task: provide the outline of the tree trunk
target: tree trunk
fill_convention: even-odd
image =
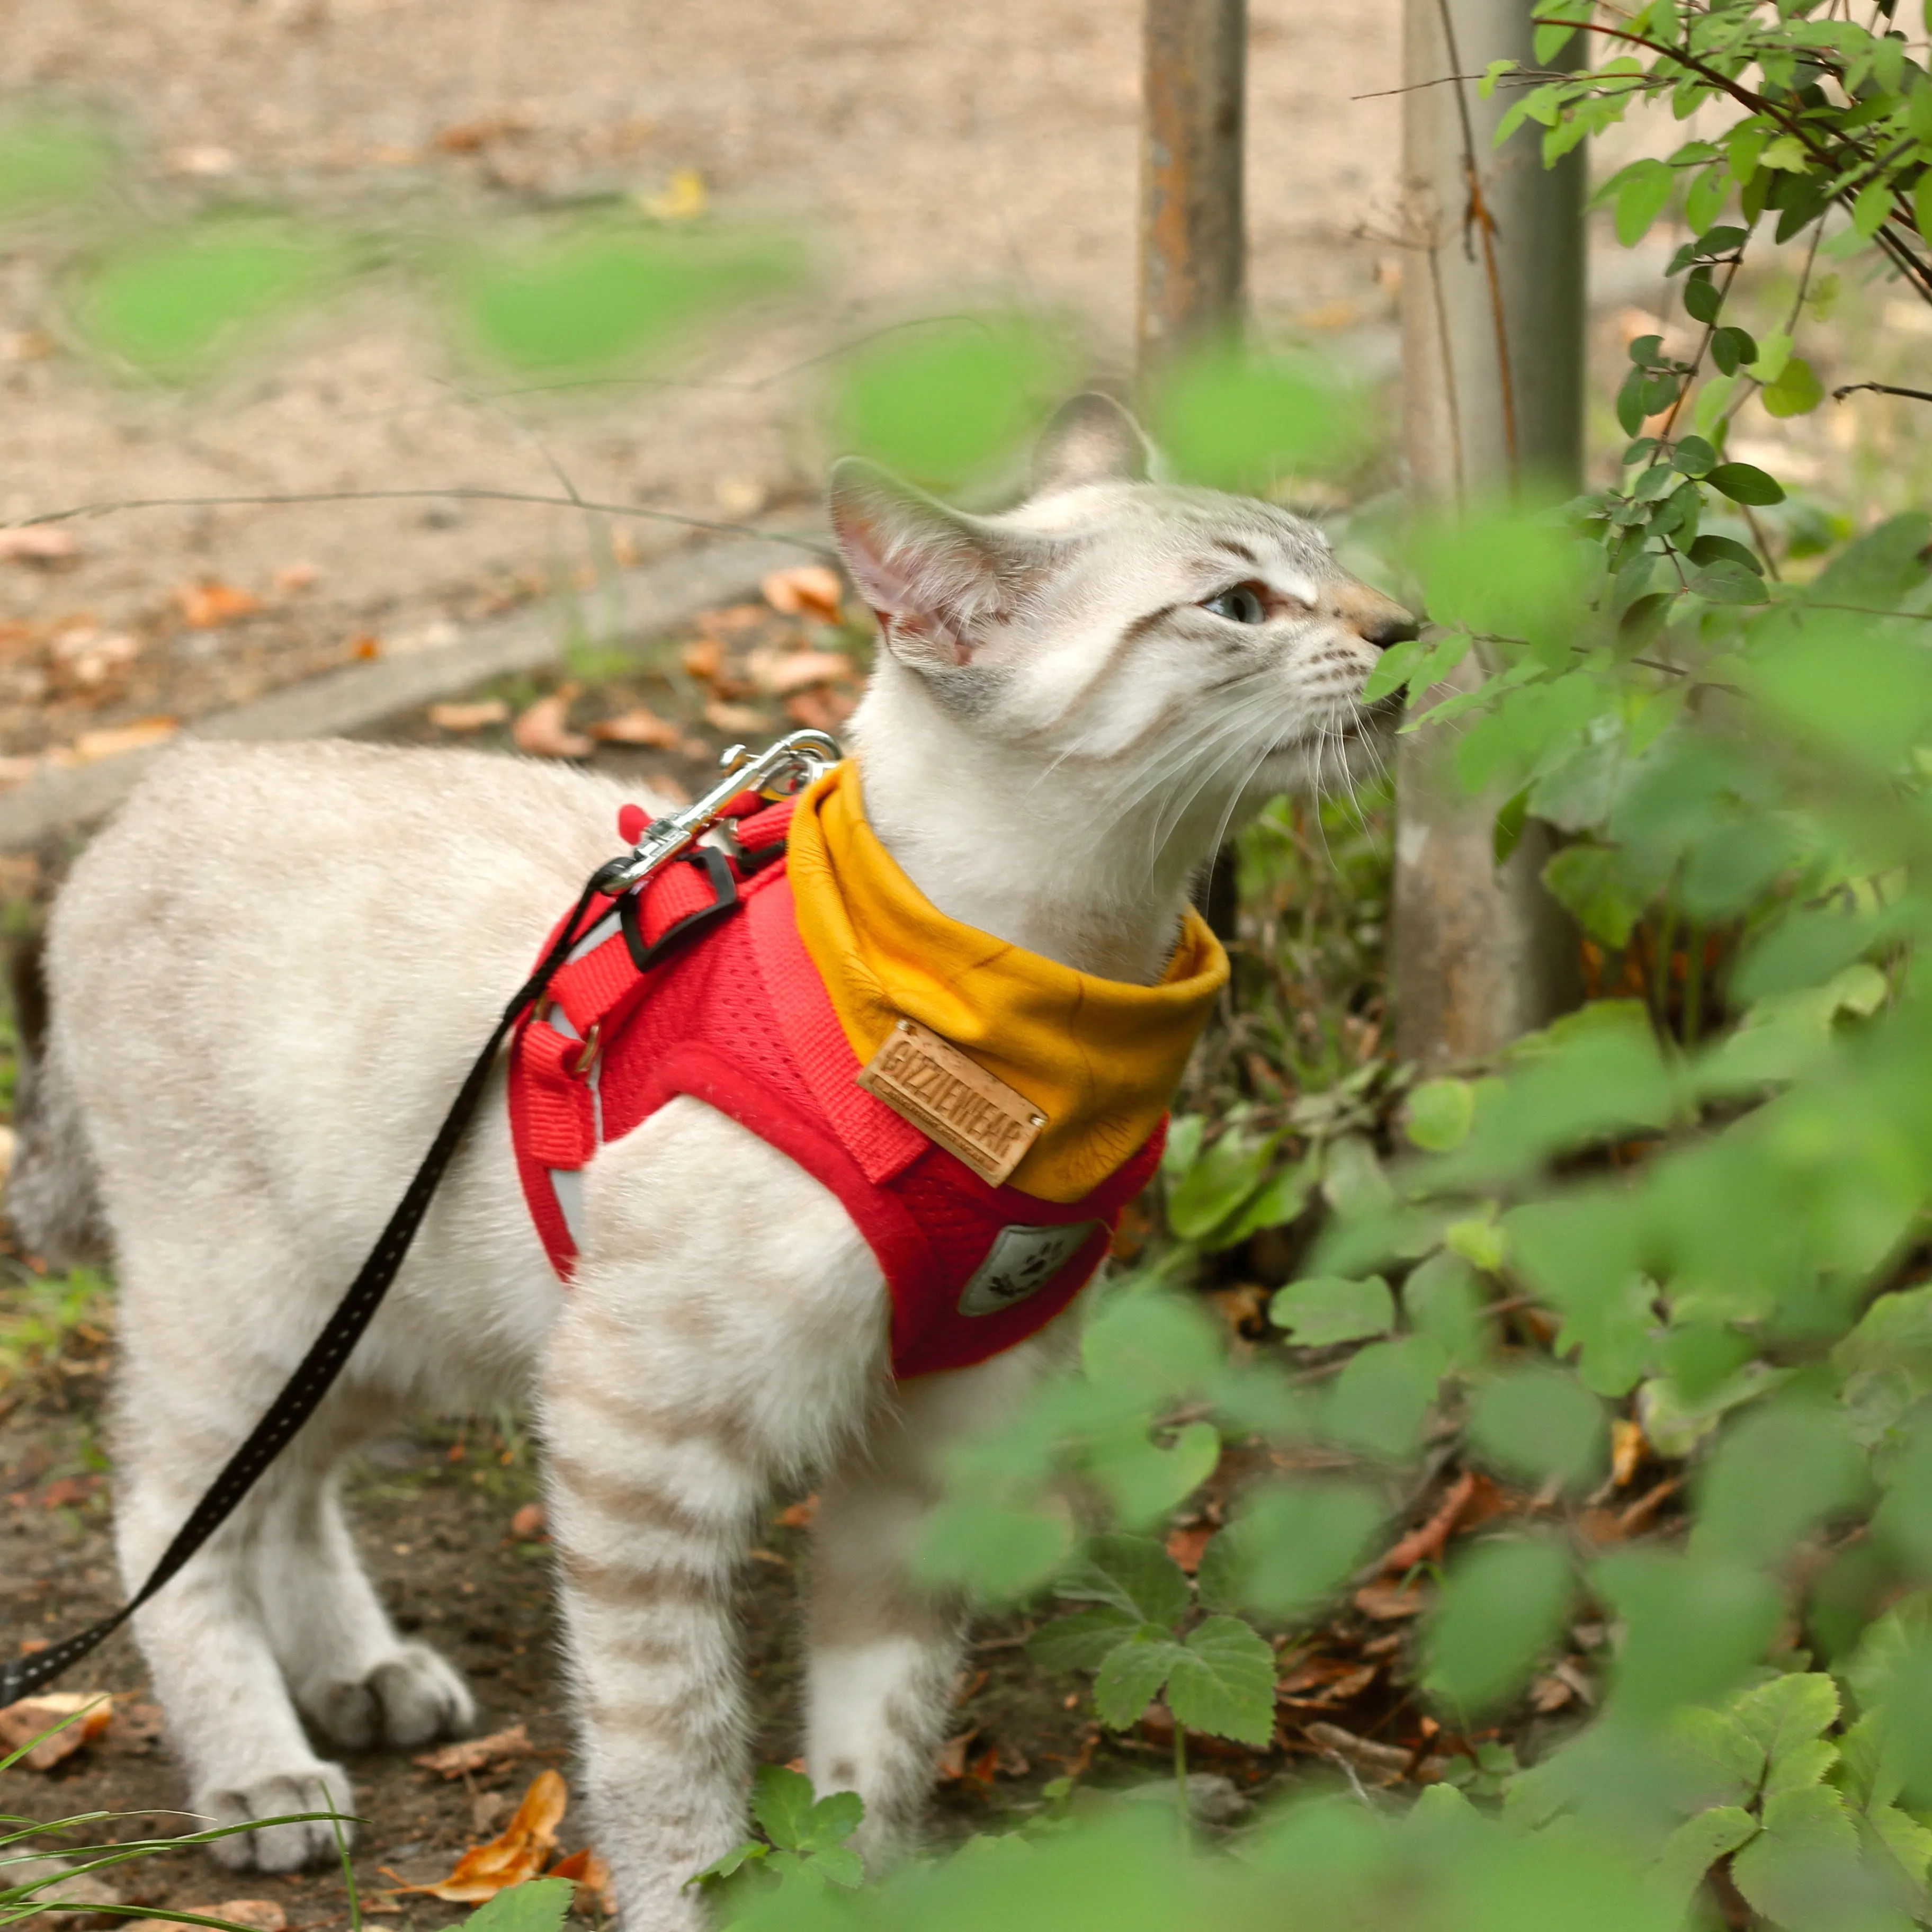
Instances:
[[[1581,152],[1544,170],[1533,122],[1496,150],[1491,138],[1509,95],[1480,99],[1475,79],[1493,59],[1532,59],[1533,0],[1405,0],[1403,335],[1406,449],[1412,487],[1420,503],[1451,506],[1538,490],[1571,494],[1581,486],[1585,250]],[[1400,754],[1391,974],[1399,1051],[1426,1066],[1490,1054],[1576,1004],[1580,992],[1576,933],[1539,880],[1550,848],[1547,830],[1532,820],[1510,860],[1498,868],[1492,856],[1496,798],[1467,798],[1454,781],[1452,728],[1405,737]],[[1481,674],[1472,659],[1457,677],[1428,694],[1431,704]]]
[[[1244,200],[1244,106],[1246,26],[1245,0],[1145,0],[1138,344],[1143,385],[1166,361],[1192,346],[1234,334],[1240,322],[1245,277]]]

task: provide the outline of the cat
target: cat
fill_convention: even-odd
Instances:
[[[357,1557],[338,1491],[344,1456],[404,1412],[535,1399],[593,1841],[610,1868],[626,1932],[701,1925],[692,1875],[743,1835],[746,1720],[730,1610],[731,1577],[776,1488],[808,1478],[820,1488],[808,1587],[806,1766],[818,1788],[860,1792],[868,1861],[906,1843],[927,1794],[964,1635],[961,1605],[917,1587],[905,1559],[935,1493],[934,1456],[1066,1359],[1078,1310],[978,1366],[894,1383],[884,1373],[889,1316],[880,1267],[836,1198],[769,1144],[695,1100],[680,1097],[597,1154],[586,1177],[586,1246],[568,1289],[550,1270],[519,1192],[501,1100],[478,1117],[388,1300],[325,1405],[221,1534],[137,1617],[136,1630],[198,1813],[226,1824],[353,1801],[348,1775],[314,1746],[413,1748],[471,1726],[476,1706],[452,1666],[393,1628]],[[111,1245],[121,1289],[116,1529],[122,1575],[136,1582],[304,1352],[419,1158],[464,1068],[583,880],[614,852],[614,816],[636,790],[570,768],[472,753],[328,742],[274,746],[208,742],[171,752],[76,862],[49,919],[46,1035],[26,1070],[20,1156],[10,1202],[25,1238],[50,1258]],[[1070,968],[1143,987],[1161,980],[1196,875],[1231,824],[1280,791],[1348,784],[1378,765],[1390,710],[1360,698],[1382,647],[1415,633],[1408,612],[1348,574],[1316,528],[1263,502],[1152,481],[1146,440],[1120,406],[1093,395],[1068,404],[1042,436],[1026,499],[1002,514],[965,515],[854,458],[833,470],[831,523],[847,570],[880,623],[875,665],[848,731],[872,828],[921,894],[952,918]],[[228,1866],[277,1872],[337,1856],[328,1823],[265,1825],[211,1847]]]

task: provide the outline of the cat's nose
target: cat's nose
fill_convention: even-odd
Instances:
[[[1412,640],[1420,634],[1418,621],[1409,611],[1392,599],[1365,586],[1355,585],[1337,594],[1334,601],[1338,616],[1366,642],[1384,650],[1398,642]]]

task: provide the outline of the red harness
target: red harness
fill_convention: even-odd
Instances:
[[[514,1143],[526,1200],[554,1268],[567,1281],[576,1258],[580,1173],[602,1142],[617,1139],[679,1094],[703,1100],[784,1154],[836,1195],[872,1250],[891,1291],[893,1372],[902,1377],[969,1366],[1024,1340],[1060,1311],[1092,1276],[1107,1252],[1124,1207],[1150,1180],[1164,1143],[1165,1122],[1115,1174],[1078,1202],[1062,1205],[988,1184],[854,1082],[860,1066],[796,928],[784,852],[791,804],[764,808],[750,795],[734,802],[740,857],[702,849],[663,867],[618,901],[593,903],[570,962],[553,979],[542,1015],[525,1017],[513,1045],[508,1091]],[[628,807],[620,829],[629,843],[641,835],[642,814]]]

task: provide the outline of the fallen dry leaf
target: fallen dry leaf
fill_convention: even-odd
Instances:
[[[974,1726],[946,1741],[939,1754],[935,1774],[940,1782],[956,1781],[966,1776],[968,1749],[978,1734],[978,1726]]]
[[[674,170],[665,188],[658,194],[640,198],[644,211],[657,220],[677,221],[692,219],[704,213],[709,199],[702,176],[692,169],[685,168]]]
[[[719,731],[736,736],[747,736],[763,733],[770,728],[765,714],[746,706],[715,700],[705,704],[703,712],[706,722]]]
[[[519,1808],[502,1833],[487,1844],[466,1851],[448,1877],[432,1885],[400,1886],[401,1891],[426,1894],[452,1903],[481,1904],[509,1887],[540,1875],[556,1841],[556,1832],[568,1803],[568,1789],[560,1774],[546,1768],[531,1784]]]
[[[693,620],[701,633],[724,640],[760,628],[769,621],[770,614],[767,607],[760,604],[745,603],[700,610]]]
[[[286,1932],[288,1921],[286,1910],[275,1900],[256,1898],[231,1900],[218,1904],[188,1905],[176,1908],[182,1912],[201,1917],[218,1918],[254,1928],[254,1932]]]
[[[1208,1298],[1234,1336],[1246,1341],[1264,1340],[1270,1333],[1268,1312],[1272,1292],[1260,1283],[1250,1282],[1208,1292]]]
[[[126,633],[104,634],[98,626],[77,623],[57,632],[50,642],[51,656],[80,686],[90,686],[105,682],[112,674],[132,662],[141,653],[142,643],[134,636]]]
[[[500,699],[441,703],[429,707],[429,721],[440,729],[454,733],[472,733],[507,721],[510,714],[508,704]]]
[[[80,548],[74,536],[66,530],[41,524],[0,529],[0,560],[50,568],[56,567],[78,560]]]
[[[594,723],[588,728],[590,736],[600,742],[676,750],[684,746],[684,734],[677,725],[640,705],[612,718]]]
[[[1208,1545],[1216,1530],[1214,1524],[1205,1523],[1172,1529],[1166,1540],[1166,1552],[1184,1572],[1191,1576],[1196,1573]]]
[[[814,1520],[819,1504],[819,1496],[815,1492],[787,1506],[776,1514],[773,1520],[776,1526],[792,1528],[803,1528],[809,1526]]]
[[[774,694],[787,698],[829,682],[853,680],[856,670],[850,659],[839,652],[807,651],[785,653],[771,669],[768,688]]]
[[[574,1902],[578,1912],[586,1914],[593,1904],[607,1919],[614,1918],[617,1907],[609,1869],[590,1848],[586,1847],[554,1864],[545,1876],[574,1880],[578,1888]]]
[[[322,573],[320,566],[309,561],[299,561],[278,568],[272,578],[273,586],[279,595],[291,595],[312,588],[320,580]]]
[[[185,622],[193,628],[212,628],[260,610],[260,601],[248,591],[212,579],[178,585],[172,594]]]
[[[374,659],[382,655],[382,649],[380,639],[374,634],[367,632],[359,634],[352,639],[349,648],[352,656],[359,660]]]
[[[834,624],[838,621],[842,586],[836,572],[824,565],[805,565],[774,572],[761,580],[760,592],[773,609],[787,616],[812,616]]]
[[[1475,1492],[1476,1478],[1473,1472],[1464,1472],[1456,1480],[1438,1508],[1424,1524],[1401,1538],[1384,1556],[1381,1567],[1384,1574],[1402,1575],[1418,1563],[1438,1559],[1449,1538]]]
[[[532,755],[575,759],[587,756],[595,749],[592,740],[569,729],[568,718],[569,705],[578,693],[578,686],[571,683],[536,701],[518,716],[512,727],[512,740],[520,750]]]
[[[413,1759],[415,1764],[449,1780],[484,1771],[528,1755],[532,1748],[525,1725],[521,1723],[484,1737],[460,1741]]]
[[[1650,1448],[1640,1425],[1631,1419],[1618,1418],[1612,1423],[1612,1459],[1611,1475],[1612,1488],[1620,1489],[1628,1486]]]
[[[176,734],[179,722],[172,717],[157,716],[134,721],[124,725],[102,728],[80,734],[70,747],[54,748],[47,754],[48,762],[58,765],[73,766],[89,764],[162,742]]]
[[[1343,1659],[1312,1655],[1296,1665],[1277,1683],[1276,1700],[1292,1708],[1330,1708],[1352,1700],[1372,1682],[1380,1666],[1375,1661],[1358,1665]]]
[[[0,1750],[11,1752],[38,1737],[40,1740],[20,1761],[33,1770],[47,1771],[71,1756],[106,1730],[113,1718],[111,1695],[103,1692],[44,1692],[0,1708]],[[74,1720],[47,1737],[40,1735],[67,1718]]]
[[[724,650],[717,638],[706,636],[686,643],[680,652],[682,668],[691,676],[708,682],[719,676],[724,668]]]
[[[533,1501],[520,1506],[512,1516],[510,1526],[512,1535],[524,1540],[534,1539],[544,1534],[545,1526],[545,1510],[542,1502]]]
[[[101,1480],[98,1475],[78,1478],[62,1478],[50,1485],[41,1499],[42,1508],[50,1509],[70,1507],[86,1502],[99,1491]]]
[[[798,693],[784,700],[784,711],[796,722],[817,730],[834,734],[856,709],[856,699],[848,692],[817,688]]]
[[[1426,1606],[1428,1599],[1419,1586],[1412,1586],[1405,1588],[1384,1583],[1373,1583],[1357,1590],[1353,1599],[1355,1606],[1365,1615],[1377,1621],[1391,1621],[1416,1616]]]

